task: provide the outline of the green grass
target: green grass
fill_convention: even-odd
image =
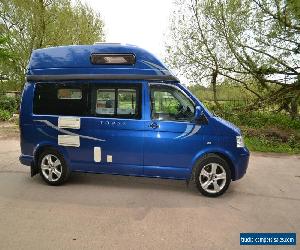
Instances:
[[[241,113],[228,113],[224,114],[224,118],[231,121],[232,122],[239,126],[246,126],[252,128],[257,128],[257,129],[269,127],[275,127],[279,129],[284,129],[282,130],[289,129],[300,130],[300,120],[298,119],[292,120],[288,115],[280,113],[264,112],[249,112],[245,113],[239,112]]]
[[[247,146],[251,151],[266,152],[275,152],[280,153],[299,154],[300,152],[300,119],[291,119],[288,114],[264,111],[254,111],[246,112],[233,110],[231,105],[225,105],[223,110],[216,109],[210,102],[209,108],[215,112],[221,117],[231,122],[237,126],[240,127],[245,138],[245,142]]]
[[[253,151],[266,152],[274,152],[283,153],[296,154],[300,153],[300,120],[293,120],[288,116],[283,114],[269,113],[250,113],[246,114],[239,114],[236,116],[232,115],[226,118],[241,128],[242,132],[245,137],[245,141],[248,148]]]
[[[5,110],[2,110],[0,107],[0,121],[5,121],[9,120],[12,116],[12,115],[9,111]]]
[[[256,137],[251,137],[245,136],[245,141],[246,145],[250,151],[265,152],[283,153],[294,154],[300,154],[300,145],[296,146],[292,146],[288,143],[275,141],[268,139],[264,139]]]
[[[208,109],[224,119],[229,121],[241,128],[247,147],[252,151],[285,153],[294,154],[300,154],[300,116],[296,119],[291,119],[289,115],[283,112],[281,113],[274,111],[279,109],[278,104],[273,104],[260,110],[254,111],[245,111],[247,107],[251,104],[254,96],[250,94],[241,86],[228,83],[217,85],[217,96],[219,100],[219,107],[216,106],[213,101],[213,92],[211,87],[204,87],[199,85],[189,86],[190,90],[201,100]],[[252,85],[257,92],[260,91],[259,87],[255,85]]]

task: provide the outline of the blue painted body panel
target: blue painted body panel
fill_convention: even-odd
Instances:
[[[149,81],[144,80],[140,81],[136,80],[96,80],[87,82],[98,85],[105,84],[136,84],[142,87],[142,114],[141,119],[128,119],[91,117],[85,116],[81,118],[81,129],[64,129],[80,135],[80,147],[58,146],[58,135],[65,133],[58,129],[58,115],[39,115],[33,114],[33,100],[35,88],[35,82],[27,82],[24,87],[20,112],[21,151],[20,162],[25,165],[36,164],[36,155],[42,147],[49,146],[56,148],[64,157],[68,166],[72,171],[129,175],[181,179],[189,179],[197,160],[209,153],[217,153],[226,157],[231,165],[233,181],[239,179],[245,174],[248,165],[249,155],[247,148],[236,148],[236,136],[240,134],[240,130],[232,124],[211,114],[189,91],[178,82],[167,83],[181,89],[185,94],[191,98],[195,105],[200,106],[202,111],[208,119],[208,124],[200,126],[192,122],[158,121],[153,121],[151,117]],[[43,74],[94,74],[92,73],[103,74],[107,72],[111,74],[146,74],[163,74],[168,71],[161,62],[148,52],[134,46],[97,45],[95,46],[70,46],[37,50],[33,52],[28,70],[28,75]],[[136,55],[137,61],[134,66],[100,66],[91,65],[89,59],[90,53],[132,53]],[[102,147],[102,160],[98,163],[94,162],[94,147]],[[150,127],[151,122],[155,122],[160,126],[155,129]],[[112,155],[113,159],[111,163],[107,162],[107,155]]]
[[[83,45],[67,46],[53,47],[35,50],[32,53],[28,67],[27,75],[56,75],[81,74],[112,74],[119,75],[117,74],[155,75],[167,75],[171,74],[165,65],[161,62],[153,55],[145,50],[133,45],[102,44],[100,45]],[[90,63],[90,57],[92,53],[107,53],[111,54],[116,53],[133,53],[136,57],[136,61],[135,65],[95,65]]]

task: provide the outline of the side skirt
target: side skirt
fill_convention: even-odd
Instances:
[[[78,170],[74,170],[71,172],[77,173],[81,173],[98,174],[112,175],[127,176],[139,177],[152,178],[166,179],[181,180],[186,180],[186,178],[182,177],[177,177],[159,176],[138,174],[127,174],[113,173],[115,172],[110,173],[97,171],[97,172],[92,171]]]

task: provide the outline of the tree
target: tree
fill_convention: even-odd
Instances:
[[[198,1],[193,0],[189,1],[179,1],[171,23],[171,40],[167,46],[172,66],[178,68],[195,82],[206,82],[210,81],[212,85],[216,85],[217,81],[221,82],[227,79],[242,85],[256,97],[255,103],[252,108],[273,103],[280,103],[282,107],[289,111],[293,117],[297,114],[297,103],[300,97],[300,79],[299,75],[300,69],[300,23],[299,14],[298,1],[294,0],[221,0],[217,1],[209,0]]]
[[[0,59],[1,61],[5,59],[9,58],[9,53],[5,48],[5,46],[4,48],[6,41],[7,43],[7,39],[4,37],[0,37]]]
[[[1,90],[3,80],[6,80],[6,76],[4,74],[1,69],[2,69],[6,62],[9,60],[10,56],[9,52],[5,49],[5,45],[7,42],[7,38],[0,36],[0,88]]]
[[[8,84],[10,89],[21,89],[24,82],[24,77],[31,52],[35,49],[52,46],[76,44],[92,44],[97,41],[104,41],[104,25],[102,20],[100,14],[92,10],[89,6],[85,5],[80,2],[73,4],[71,0],[30,0],[26,1],[20,0],[0,0],[0,33],[4,35],[9,41],[3,47],[13,56],[5,66],[1,66],[1,71],[5,72],[9,79]]]

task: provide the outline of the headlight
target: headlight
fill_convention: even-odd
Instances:
[[[236,136],[236,138],[237,148],[241,148],[245,146],[244,143],[243,137],[241,136]]]

